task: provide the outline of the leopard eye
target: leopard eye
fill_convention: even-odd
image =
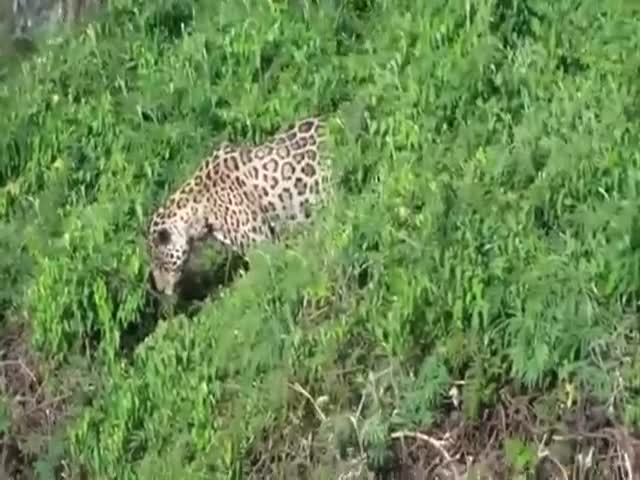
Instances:
[[[165,246],[170,243],[171,239],[171,232],[166,228],[161,228],[156,234],[157,242],[158,240],[159,245]]]

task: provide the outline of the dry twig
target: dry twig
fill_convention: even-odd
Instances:
[[[448,452],[446,451],[441,442],[432,438],[425,434],[417,432],[400,431],[392,434],[391,437],[393,439],[412,438],[423,441],[429,444],[435,448],[447,462],[450,462],[452,459]]]
[[[288,383],[289,388],[293,389],[304,396],[310,401],[319,417],[323,422],[326,421],[326,417],[320,408],[317,403],[313,398],[300,384],[296,382],[295,384]]]

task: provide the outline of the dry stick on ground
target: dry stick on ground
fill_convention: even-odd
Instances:
[[[452,458],[444,448],[441,442],[430,437],[428,435],[417,432],[400,431],[392,434],[391,437],[393,439],[412,438],[423,441],[429,444],[435,448],[447,462],[452,461]]]
[[[290,388],[296,391],[304,396],[310,401],[317,413],[319,417],[323,422],[326,421],[326,417],[320,408],[317,403],[313,398],[300,384],[296,382],[295,384],[287,384]]]
[[[556,441],[595,439],[607,440],[615,445],[616,456],[621,467],[625,469],[629,479],[633,479],[633,469],[629,455],[621,447],[618,438],[614,429],[610,428],[604,428],[596,432],[578,432],[574,434],[552,435],[550,439]],[[559,465],[557,461],[549,455],[545,456]]]
[[[622,450],[619,444],[618,443],[617,448],[619,455],[624,459],[623,463],[625,467],[628,474],[628,479],[633,479],[633,470],[630,459],[628,453],[624,452],[622,452]]]
[[[434,447],[440,454],[444,458],[444,462],[438,468],[444,468],[455,461],[455,460],[445,449],[442,445],[443,442],[436,440],[425,434],[417,432],[401,431],[392,434],[390,438],[395,439],[411,438],[423,441]],[[459,478],[457,470],[455,468],[452,470],[456,480]]]
[[[7,366],[19,366],[31,379],[35,384],[39,383],[35,375],[25,364],[21,358],[16,360],[8,360],[0,361],[0,368]]]
[[[559,470],[562,474],[564,480],[569,480],[569,476],[566,470],[556,458],[552,456],[549,452],[545,450],[538,454],[538,461],[539,461],[545,458],[550,460]]]

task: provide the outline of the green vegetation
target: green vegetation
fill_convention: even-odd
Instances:
[[[542,466],[540,445],[549,426],[578,436],[606,425],[622,432],[640,425],[640,363],[638,313],[640,274],[640,92],[640,5],[620,0],[508,0],[198,1],[114,0],[99,19],[34,57],[0,87],[0,299],[3,329],[28,329],[32,355],[46,366],[49,398],[69,391],[64,417],[51,441],[30,458],[41,478],[53,478],[52,465],[94,479],[333,478],[346,470],[383,472],[399,463],[408,468],[410,447],[432,463],[463,453],[445,468],[463,467],[468,454],[524,477]],[[151,212],[221,140],[258,142],[284,124],[316,111],[330,117],[338,195],[312,228],[289,243],[250,252],[250,271],[211,290],[204,301],[184,300],[169,306],[150,292],[143,234]],[[557,445],[547,445],[555,463],[569,471],[579,453],[575,444],[564,459]],[[0,402],[0,435],[11,432],[11,396]],[[227,263],[220,249],[199,263],[211,271]],[[596,457],[590,471],[609,469],[624,479],[625,471]]]

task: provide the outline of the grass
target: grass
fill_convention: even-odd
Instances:
[[[114,0],[99,18],[28,61],[0,87],[0,267],[3,328],[28,328],[30,346],[55,374],[43,378],[53,400],[63,390],[74,408],[55,436],[24,463],[55,466],[69,478],[123,479],[180,478],[335,478],[340,473],[371,470],[388,479],[391,470],[465,469],[471,454],[497,477],[524,478],[545,467],[559,478],[577,465],[578,445],[562,455],[563,437],[601,438],[597,452],[608,446],[628,463],[598,458],[579,478],[608,473],[610,478],[630,478],[632,434],[640,420],[638,327],[640,155],[638,149],[639,8],[626,1],[523,0],[298,2],[294,1],[145,2]],[[335,201],[309,230],[292,241],[249,253],[250,271],[209,291],[204,301],[165,306],[150,292],[143,232],[152,211],[222,139],[257,143],[282,125],[316,111],[330,117],[337,188]],[[0,402],[0,431],[8,438],[19,427],[5,421],[15,400],[5,388],[5,409]],[[227,261],[216,249],[203,265],[211,271]]]

